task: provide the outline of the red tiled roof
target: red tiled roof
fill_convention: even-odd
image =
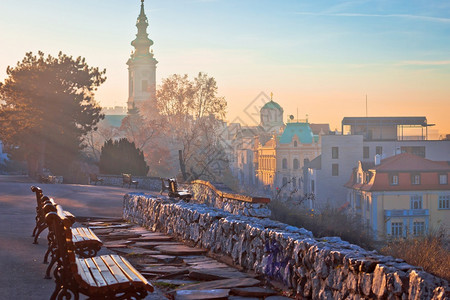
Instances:
[[[407,153],[403,153],[381,160],[380,165],[373,167],[377,172],[384,171],[443,171],[450,170],[450,166],[448,162],[438,161],[432,161],[413,154]]]
[[[450,190],[450,184],[439,184],[439,174],[447,174],[448,179],[450,179],[450,164],[447,162],[437,161],[433,161],[408,153],[405,153],[383,159],[378,166],[362,164],[363,171],[374,170],[375,174],[368,183],[362,184],[354,183],[355,172],[359,169],[356,167],[350,179],[345,185],[346,187],[368,191],[405,191],[428,190]],[[411,174],[416,172],[420,174],[420,184],[415,185],[411,183]],[[397,185],[391,185],[389,175],[395,173],[399,176]]]

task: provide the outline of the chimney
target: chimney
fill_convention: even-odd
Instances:
[[[375,166],[376,166],[380,165],[381,157],[378,153],[376,156],[375,154],[374,163],[375,161]]]

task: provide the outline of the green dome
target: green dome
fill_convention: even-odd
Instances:
[[[272,100],[268,102],[260,109],[278,109],[279,111],[283,111],[283,108],[277,103]]]

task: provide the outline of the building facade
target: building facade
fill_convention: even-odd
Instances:
[[[381,160],[380,156],[372,163],[366,163],[359,161],[346,185],[348,189],[348,198],[350,205],[350,212],[360,218],[362,222],[374,235],[375,239],[398,238],[412,236],[419,236],[427,234],[431,228],[438,230],[443,228],[447,235],[450,228],[450,187],[448,179],[450,175],[450,164],[446,161],[433,161],[408,153],[404,153]]]
[[[320,136],[314,135],[308,122],[291,122],[287,123],[281,135],[275,135],[267,142],[264,145],[260,144],[257,146],[256,153],[257,162],[256,171],[258,182],[267,189],[278,195],[283,199],[298,198],[304,196],[303,177],[303,170],[304,162],[311,160],[318,156],[321,148],[320,144],[321,140]]]
[[[136,37],[130,44],[135,48],[127,62],[129,78],[129,93],[127,107],[129,111],[140,107],[142,103],[146,102],[153,107],[156,108],[156,65],[158,62],[154,57],[153,50],[150,51],[150,47],[153,45],[153,41],[148,37],[147,29],[148,25],[148,20],[145,14],[144,7],[144,0],[141,0],[141,7],[139,17],[138,15],[136,26],[138,30]],[[155,108],[155,114],[157,113]]]
[[[306,193],[314,193],[314,207],[319,209],[325,206],[330,206],[338,208],[345,206],[347,201],[347,190],[344,186],[354,167],[358,162],[369,163],[373,162],[376,155],[386,158],[397,154],[404,153],[414,154],[427,159],[439,161],[450,161],[450,140],[427,140],[425,133],[421,139],[412,140],[401,134],[402,127],[413,126],[418,126],[417,130],[425,132],[428,124],[425,117],[404,117],[372,118],[343,118],[342,127],[345,131],[345,126],[350,126],[345,135],[323,135],[321,145],[321,157],[315,161],[313,165],[306,164],[304,182]]]

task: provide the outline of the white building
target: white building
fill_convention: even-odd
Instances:
[[[328,205],[335,207],[342,207],[347,201],[347,191],[344,186],[351,174],[354,167],[359,161],[366,162],[373,162],[375,155],[380,155],[383,159],[400,153],[411,153],[430,160],[443,161],[450,161],[450,140],[427,140],[426,132],[428,127],[426,117],[370,117],[368,118],[344,118],[342,122],[342,130],[350,134],[344,135],[328,135],[322,136],[321,157],[310,163],[305,170],[305,183],[306,193],[314,193],[315,207],[319,208]],[[403,128],[414,126],[423,133],[419,139],[411,140],[402,134]],[[345,130],[344,126],[350,126],[349,130]]]

